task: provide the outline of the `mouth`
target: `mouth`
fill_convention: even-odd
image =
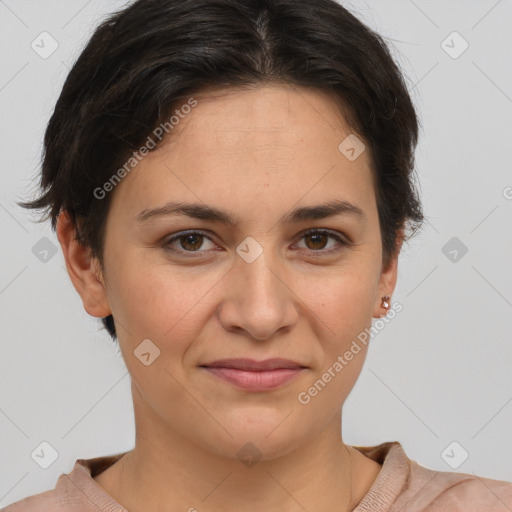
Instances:
[[[219,360],[200,366],[205,369],[208,373],[246,391],[260,391],[271,390],[283,385],[290,381],[306,369],[307,367],[294,361],[280,358],[274,358],[262,361],[258,361],[250,359],[229,359]]]

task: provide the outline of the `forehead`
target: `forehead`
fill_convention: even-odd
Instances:
[[[256,85],[209,89],[194,95],[197,105],[190,114],[183,119],[173,132],[174,137],[169,137],[169,146],[178,140],[186,131],[203,132],[215,131],[217,139],[223,136],[230,140],[244,139],[248,143],[266,138],[270,134],[277,134],[280,139],[285,139],[287,133],[291,136],[299,132],[312,134],[313,128],[321,130],[323,136],[328,132],[337,137],[351,131],[342,114],[343,105],[337,97],[325,91],[286,84],[261,85]]]
[[[209,199],[213,193],[220,204],[238,204],[244,200],[254,202],[254,194],[259,194],[259,199],[275,200],[277,195],[285,203],[296,202],[308,193],[312,200],[338,195],[353,202],[368,200],[373,194],[373,182],[368,152],[364,151],[356,160],[350,161],[340,150],[340,145],[352,132],[343,117],[340,104],[328,92],[288,85],[267,86],[211,89],[192,96],[197,104],[191,109],[184,109],[170,134],[159,149],[147,155],[117,187],[116,193],[130,209],[157,206],[174,195],[212,203]]]

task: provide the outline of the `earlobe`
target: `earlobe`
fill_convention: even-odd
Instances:
[[[377,289],[377,293],[375,299],[373,314],[372,316],[376,318],[381,318],[385,316],[391,305],[392,294],[396,285],[397,273],[397,257],[388,266],[381,274],[381,275]]]
[[[102,318],[111,314],[111,310],[108,302],[104,281],[101,277],[101,273],[97,259],[91,257],[90,252],[90,248],[82,246],[76,238],[76,230],[66,211],[61,211],[58,217],[56,227],[57,236],[62,249],[68,273],[74,287],[80,296],[82,300],[84,307],[88,314],[95,317]]]

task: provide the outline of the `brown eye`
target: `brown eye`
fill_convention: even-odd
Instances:
[[[329,237],[324,233],[313,233],[305,236],[304,238],[307,240],[309,239],[311,242],[310,244],[306,243],[308,249],[317,250],[324,249]]]
[[[181,248],[188,251],[195,251],[199,249],[202,245],[204,236],[200,234],[188,234],[183,236],[179,237]]]
[[[339,251],[350,244],[341,237],[334,233],[329,231],[315,229],[305,233],[300,240],[304,239],[306,248],[308,251],[316,256],[320,256],[324,254],[331,254]],[[334,247],[332,246],[326,250],[330,239],[335,241]]]
[[[208,241],[214,245],[210,238],[201,232],[192,231],[190,232],[185,232],[174,236],[164,243],[164,247],[168,250],[179,254],[196,253],[199,255],[206,252],[208,248],[204,248],[205,241]]]

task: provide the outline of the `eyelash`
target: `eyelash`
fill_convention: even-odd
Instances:
[[[307,250],[312,256],[317,257],[334,254],[339,252],[351,244],[338,235],[331,231],[323,229],[312,229],[303,233],[299,241],[308,236],[319,234],[327,235],[331,238],[335,239],[341,246],[337,248],[328,250]],[[170,251],[179,255],[184,255],[196,257],[203,255],[205,251],[188,251],[181,249],[171,248],[171,244],[175,241],[190,235],[196,234],[204,237],[213,242],[211,238],[203,232],[191,230],[192,231],[185,231],[175,235],[166,242],[164,244],[165,249]]]

